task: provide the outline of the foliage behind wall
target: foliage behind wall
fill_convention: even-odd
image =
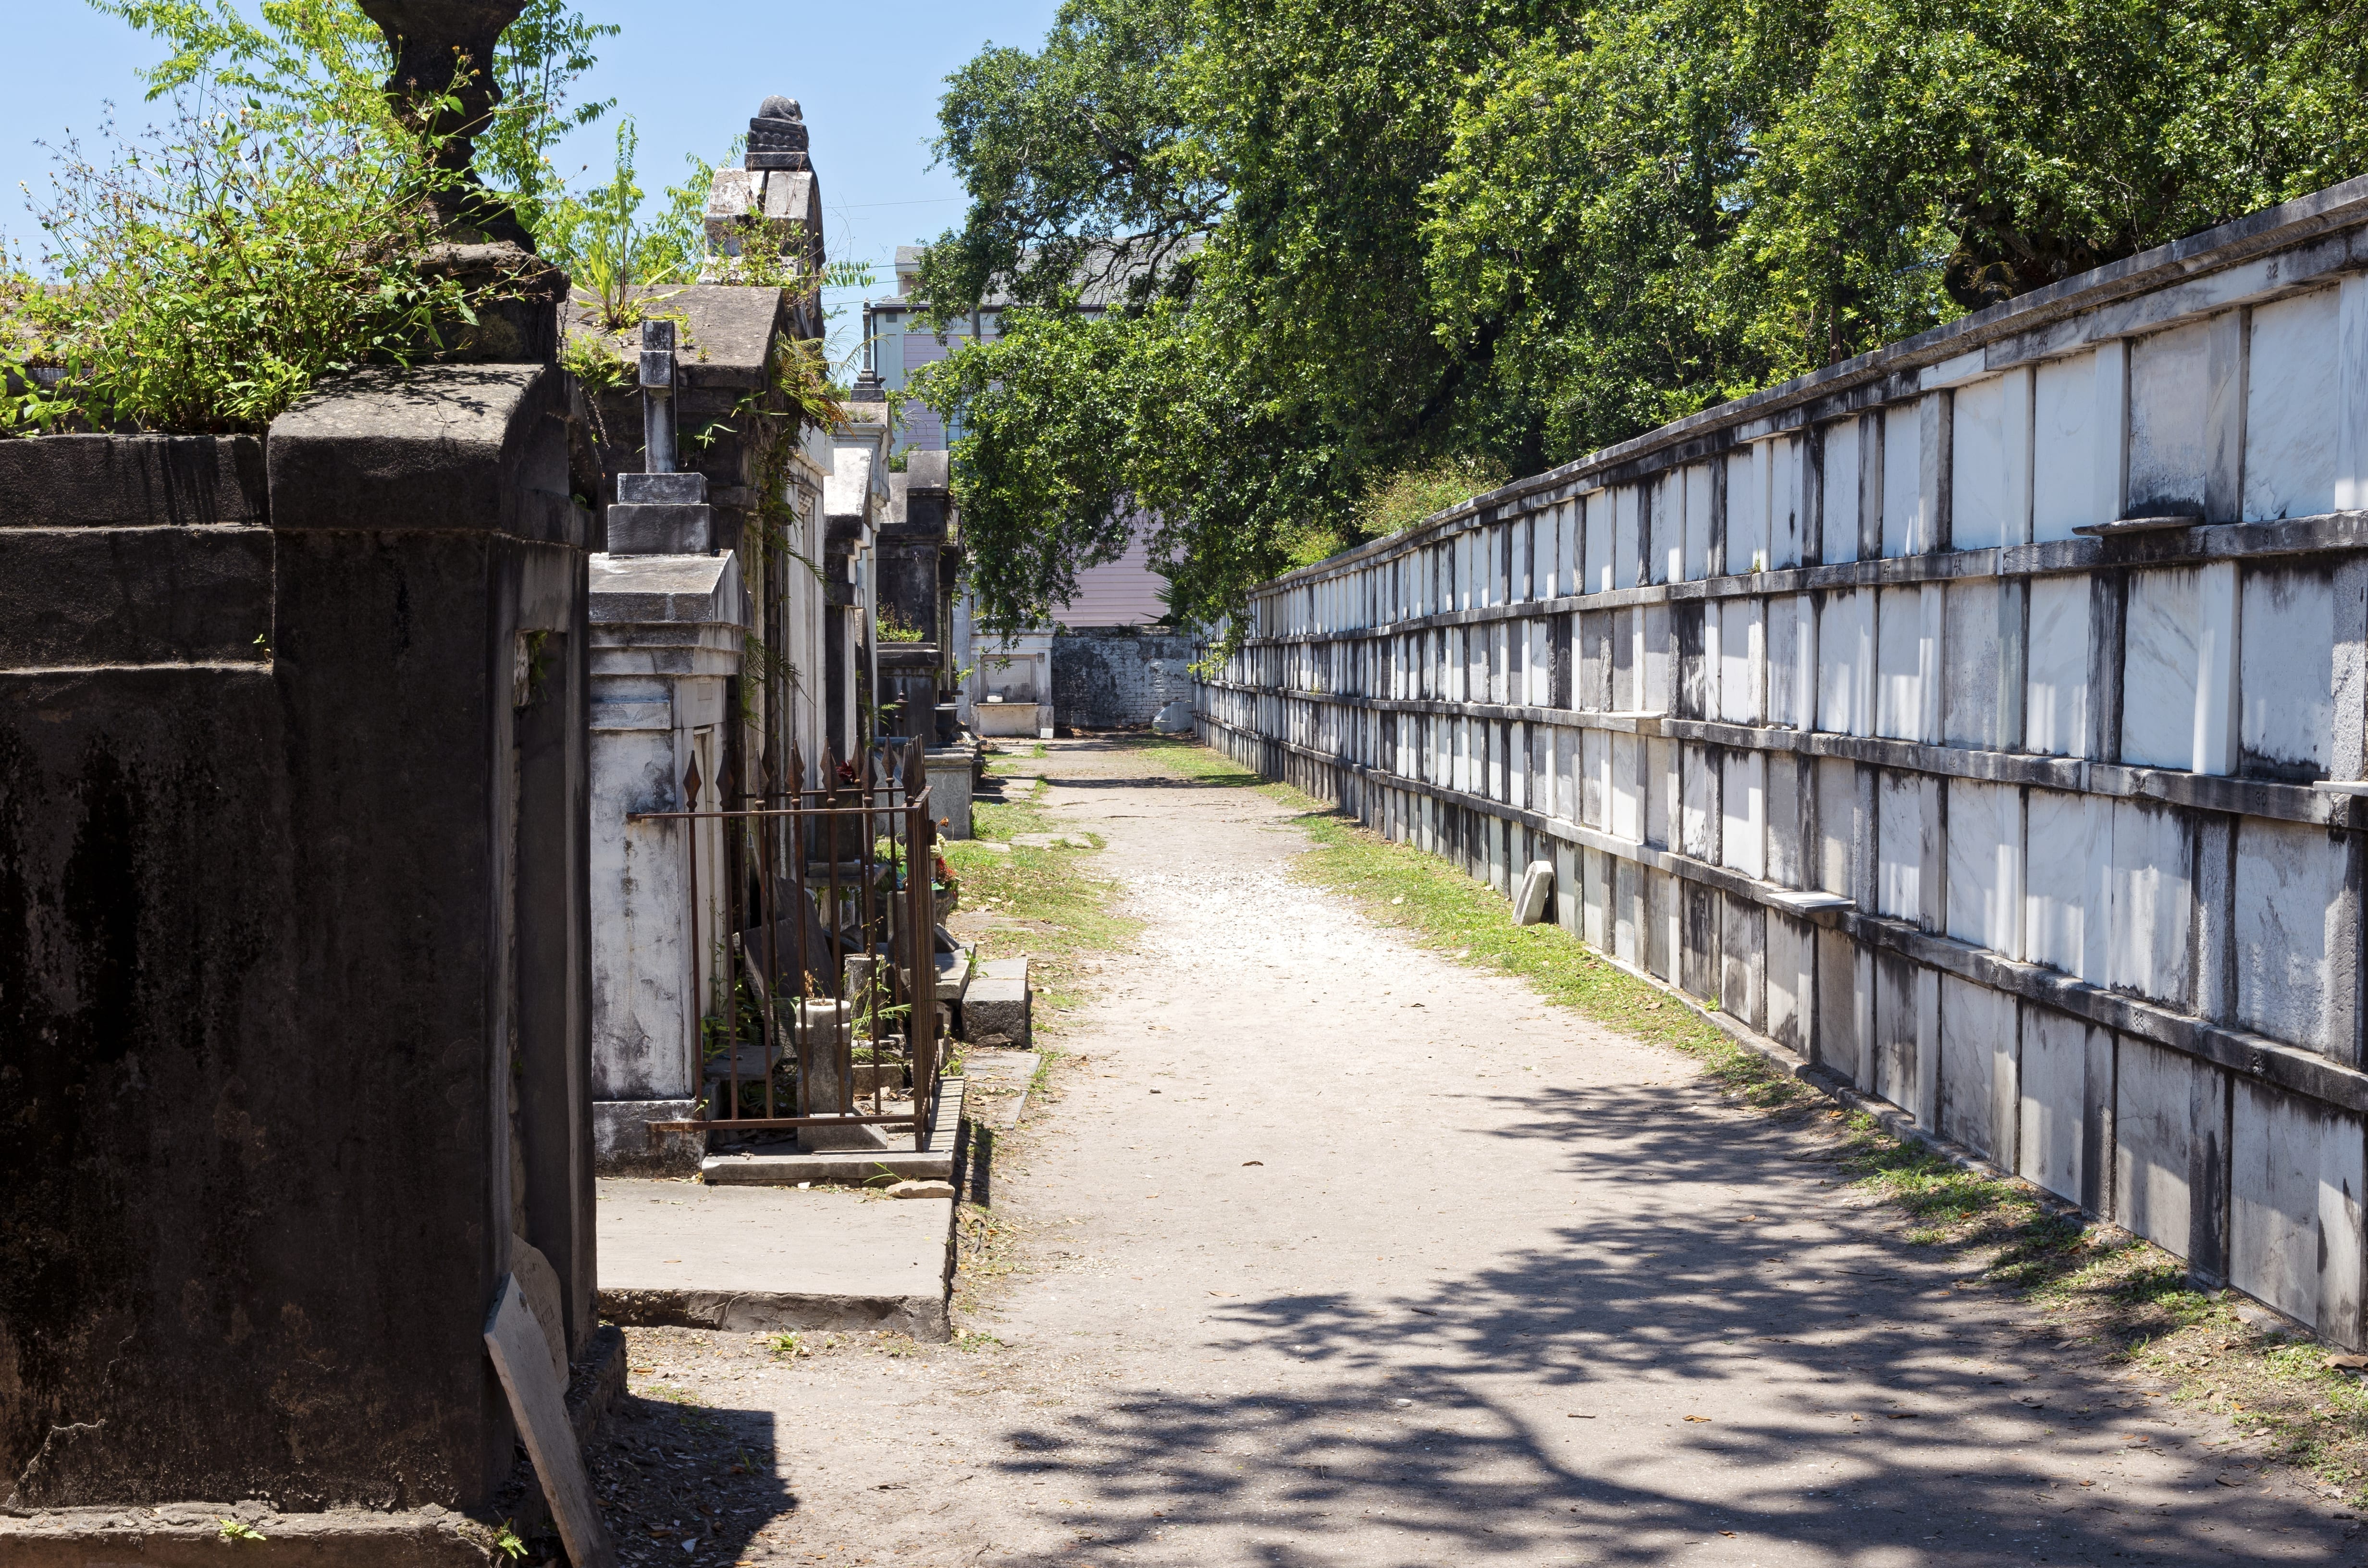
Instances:
[[[1040,619],[1078,567],[1112,554],[1111,517],[1148,509],[1188,615],[1213,619],[1316,544],[1367,538],[1379,503],[1423,475],[1532,472],[2018,293],[2368,170],[2368,43],[2360,0],[1068,0],[1040,50],[988,49],[949,80],[938,147],[971,192],[968,217],[933,248],[921,278],[928,305],[949,317],[1007,296],[1003,340],[964,350],[928,377],[922,396],[965,425],[954,480],[980,556],[1008,560],[977,578],[990,620]],[[1114,307],[1098,321],[1063,320],[1082,291]]]

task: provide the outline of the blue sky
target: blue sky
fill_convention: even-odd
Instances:
[[[895,246],[932,238],[960,217],[959,187],[945,169],[929,169],[942,79],[988,41],[1033,49],[1050,25],[1058,0],[904,0],[894,6],[823,5],[798,0],[577,0],[587,18],[622,26],[579,91],[589,99],[614,97],[639,124],[641,184],[654,191],[677,180],[687,153],[718,159],[766,95],[780,92],[802,101],[828,215],[827,244],[833,257],[872,259],[882,278],[877,293],[893,290],[886,264]],[[74,0],[1,0],[17,63],[0,131],[0,233],[19,243],[34,238],[19,185],[44,187],[51,158],[36,142],[94,128],[110,100],[127,131],[145,123],[138,70],[162,52],[129,27]],[[562,167],[609,167],[613,119],[572,140]]]

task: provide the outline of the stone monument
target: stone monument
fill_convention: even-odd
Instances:
[[[617,502],[607,509],[607,551],[593,557],[591,572],[593,873],[595,1144],[601,1170],[694,1173],[705,1150],[701,1134],[653,1132],[650,1124],[694,1118],[701,1087],[700,1022],[714,966],[712,902],[727,873],[720,824],[633,819],[639,813],[720,808],[720,781],[731,772],[729,687],[739,671],[750,619],[737,552],[711,550],[714,517],[703,473],[677,471],[678,359],[675,321],[643,323],[639,367],[644,469],[616,475]]]
[[[556,355],[559,310],[568,294],[566,276],[533,256],[533,241],[508,205],[484,188],[472,167],[473,139],[484,129],[502,94],[491,65],[499,35],[523,10],[523,0],[359,0],[362,12],[381,28],[396,61],[386,88],[396,108],[438,139],[434,163],[442,175],[432,196],[447,238],[427,256],[428,272],[459,279],[472,295],[477,320],[438,323],[440,343],[427,358],[492,361],[549,360]]]
[[[511,278],[507,330],[476,336],[470,363],[364,371],[318,387],[261,437],[55,436],[0,444],[0,1026],[13,1051],[0,1090],[0,1562],[184,1562],[224,1551],[223,1517],[245,1524],[276,1562],[496,1563],[501,1520],[533,1528],[516,1449],[555,1450],[526,1404],[550,1412],[574,1360],[582,1388],[621,1368],[597,1321],[588,1076],[586,549],[591,519],[571,496],[568,382],[552,358],[554,272],[462,192],[444,264]],[[372,4],[367,9],[399,44],[395,95],[444,87],[456,60],[484,60],[517,6]],[[466,85],[454,130],[481,125],[494,89]],[[594,1521],[568,1543],[583,1568],[609,1560]],[[489,1312],[503,1340],[518,1356],[488,1355]],[[533,1383],[538,1402],[514,1402],[504,1381]]]

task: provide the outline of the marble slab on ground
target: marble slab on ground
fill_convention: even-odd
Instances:
[[[962,1061],[967,1089],[965,1115],[998,1131],[1008,1131],[1018,1124],[1042,1057],[1033,1051],[983,1049],[971,1051]]]
[[[947,1199],[894,1199],[839,1187],[712,1186],[693,1182],[615,1179],[597,1183],[600,1312],[620,1324],[692,1326],[742,1332],[810,1328],[886,1329],[939,1341],[947,1337],[945,1300],[954,1205]]]

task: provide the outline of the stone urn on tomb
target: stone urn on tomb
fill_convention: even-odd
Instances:
[[[426,258],[429,273],[460,280],[476,301],[477,321],[439,324],[444,347],[438,358],[498,362],[552,362],[559,344],[558,310],[569,293],[566,274],[535,256],[533,241],[507,203],[485,189],[472,168],[473,140],[489,123],[502,95],[492,64],[498,38],[524,9],[523,0],[357,0],[362,12],[379,27],[396,60],[385,89],[395,108],[441,139],[434,163],[447,176],[432,199],[446,237]],[[421,103],[449,97],[451,102],[429,112]]]

